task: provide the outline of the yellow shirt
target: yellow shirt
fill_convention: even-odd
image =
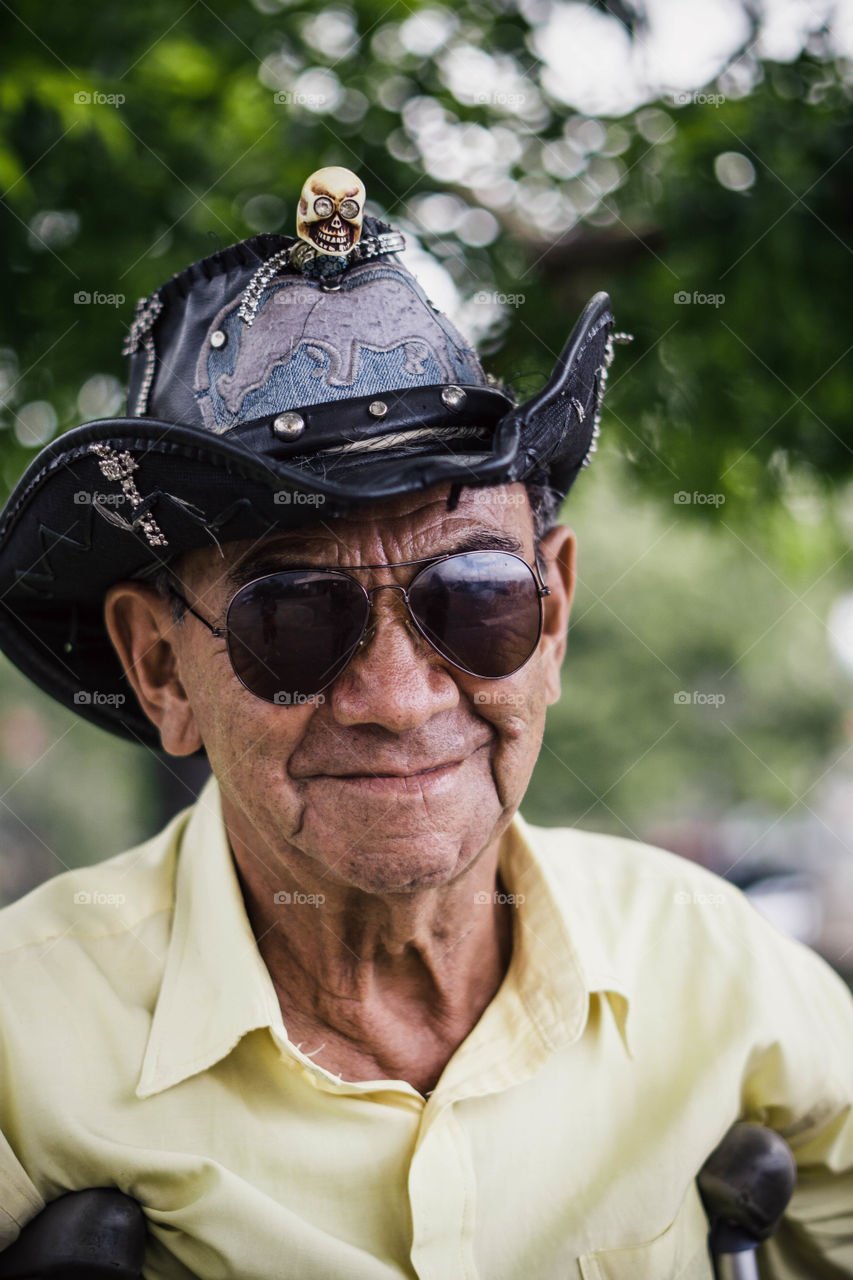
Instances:
[[[0,912],[0,1246],[8,1245],[44,1202],[72,1189],[112,1184],[141,1201],[151,1229],[145,1275],[150,1280],[401,1280],[710,1280],[705,1221],[693,1178],[706,1157],[738,1116],[768,1122],[791,1140],[802,1172],[789,1223],[763,1256],[764,1277],[804,1280],[853,1274],[853,1000],[822,960],[766,923],[737,890],[682,858],[635,842],[569,829],[536,829],[517,815],[501,846],[501,873],[507,892],[517,895],[513,957],[503,985],[426,1100],[404,1081],[346,1082],[313,1063],[288,1039],[273,986],[251,932],[225,834],[217,784],[211,779],[198,801],[151,841],[98,865],[62,874]]]

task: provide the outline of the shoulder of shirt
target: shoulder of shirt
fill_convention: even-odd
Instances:
[[[675,853],[633,839],[576,828],[534,826],[517,813],[518,830],[528,844],[581,951],[601,959],[615,973],[629,973],[638,954],[648,952],[650,937],[662,951],[678,955],[680,947],[703,947],[722,952],[732,963],[743,948],[768,962],[773,953],[797,951],[814,955],[807,947],[784,934],[760,914],[742,890],[714,872]]]
[[[174,867],[180,834],[192,810],[188,808],[177,815],[156,835],[134,847],[97,863],[60,873],[0,910],[0,959],[23,948],[61,939],[98,939],[130,932],[143,920],[160,912],[171,910],[173,905]]]
[[[620,881],[635,889],[641,882],[680,884],[689,882],[720,890],[738,899],[745,900],[741,891],[713,871],[678,854],[634,839],[573,827],[543,827],[532,824],[517,813],[515,819],[521,832],[536,855],[539,862],[559,879],[574,888],[579,877],[591,884],[610,885]]]
[[[741,889],[707,868],[673,852],[632,839],[575,828],[535,826],[516,813],[517,828],[532,851],[580,947],[631,985],[637,955],[650,953],[649,938],[654,938],[656,954],[673,956],[673,971],[693,972],[684,958],[714,954],[720,967],[746,980],[758,968],[775,972],[778,978],[791,972],[842,990],[847,1004],[851,996],[838,975],[816,951],[782,931],[761,914]]]

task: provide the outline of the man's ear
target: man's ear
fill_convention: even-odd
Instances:
[[[542,567],[545,584],[550,588],[551,594],[543,599],[543,629],[541,642],[546,663],[545,672],[547,705],[553,705],[560,697],[560,669],[566,652],[569,615],[576,580],[575,569],[576,540],[573,531],[565,525],[557,525],[541,539],[537,553]]]
[[[150,585],[132,581],[114,584],[106,593],[104,611],[106,627],[122,666],[144,712],[159,730],[163,749],[171,755],[179,756],[190,755],[203,744],[184,686],[179,679],[175,643],[181,624],[173,620],[168,602]]]

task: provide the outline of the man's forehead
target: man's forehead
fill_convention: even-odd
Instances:
[[[467,550],[479,546],[525,554],[532,548],[532,519],[528,496],[523,483],[474,489],[463,488],[453,511],[446,509],[449,485],[365,506],[339,517],[325,521],[321,518],[298,529],[276,531],[256,540],[223,543],[220,554],[212,549],[188,554],[186,568],[202,569],[208,560],[227,573],[244,565],[263,563],[263,571],[272,571],[276,560],[322,561],[326,557],[344,564],[351,553],[362,559],[362,549],[376,547],[377,563],[385,558],[381,547],[399,548],[404,558],[415,558],[455,550]]]

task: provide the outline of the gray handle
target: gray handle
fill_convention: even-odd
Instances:
[[[752,1249],[739,1253],[720,1255],[714,1258],[715,1280],[759,1280],[759,1274],[756,1256]]]

